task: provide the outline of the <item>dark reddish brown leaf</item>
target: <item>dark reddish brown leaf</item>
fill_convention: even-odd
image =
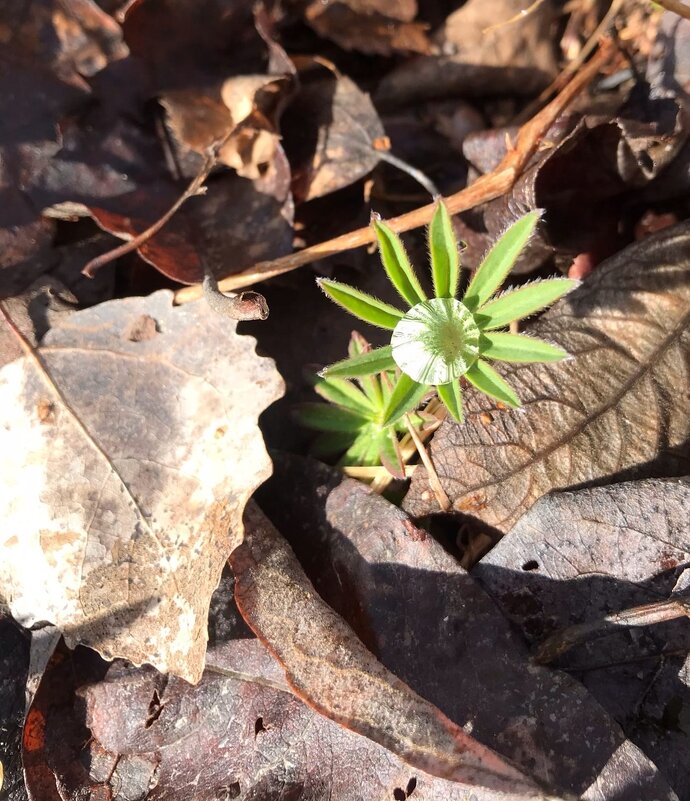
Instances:
[[[199,283],[204,276],[204,263],[218,277],[229,275],[261,260],[274,258],[290,251],[292,244],[292,205],[289,190],[289,169],[281,149],[277,149],[275,159],[262,179],[254,182],[227,172],[210,182],[205,196],[190,199],[161,231],[139,248],[140,255],[164,274],[183,283]],[[162,184],[113,199],[102,206],[90,207],[91,214],[102,228],[123,238],[128,238],[145,230],[173,205],[181,191],[170,184]]]
[[[381,662],[459,725],[471,726],[472,736],[503,754],[554,791],[579,795],[587,790],[602,801],[654,799],[669,791],[662,776],[577,682],[560,673],[533,665],[521,640],[486,593],[427,532],[414,526],[404,513],[363,486],[312,460],[277,455],[275,476],[257,497],[286,531],[321,596],[342,614]],[[618,795],[619,781],[627,785],[627,794]]]
[[[235,596],[242,615],[285,669],[289,684],[297,695],[322,714],[385,747],[415,767],[440,778],[523,795],[535,795],[535,785],[489,749],[481,745],[386,669],[364,646],[347,624],[318,597],[289,547],[269,521],[253,507],[246,517],[246,542],[234,551],[231,562],[236,579]]]
[[[688,471],[690,423],[690,258],[690,225],[683,223],[626,248],[603,264],[578,288],[527,330],[566,349],[573,358],[548,365],[513,365],[501,369],[522,400],[523,407],[509,412],[488,399],[468,389],[466,422],[462,426],[446,420],[435,434],[430,450],[442,483],[456,511],[474,516],[504,532],[540,497],[549,491],[614,477],[674,475]],[[414,516],[438,511],[423,471],[417,470],[404,505]]]
[[[202,801],[238,798],[266,801],[341,799],[345,801],[376,801],[409,797],[423,801],[507,801],[518,797],[437,778],[410,767],[381,746],[338,725],[310,709],[290,692],[279,665],[256,639],[235,639],[209,652],[207,669],[197,688],[173,677],[167,678],[148,668],[137,669],[117,661],[107,669],[81,649],[71,656],[60,655],[49,665],[27,721],[24,739],[24,756],[28,788],[32,801],[77,801],[85,796],[91,799],[145,798],[149,801],[175,801],[187,797]],[[531,801],[547,801],[545,796],[537,795]]]
[[[521,519],[506,537],[472,571],[532,644],[569,625],[587,623],[631,607],[663,600],[676,591],[687,592],[687,565],[690,560],[687,531],[690,514],[690,483],[686,480],[650,480],[545,496]],[[579,646],[559,659],[559,664],[577,677],[623,727],[629,737],[660,767],[682,799],[690,792],[686,768],[689,758],[687,711],[690,700],[687,651],[690,644],[690,629],[686,618],[660,625],[614,631]]]

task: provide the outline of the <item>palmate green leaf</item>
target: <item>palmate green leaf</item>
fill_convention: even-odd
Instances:
[[[371,401],[360,388],[355,385],[352,381],[335,377],[318,378],[314,384],[314,391],[323,398],[331,403],[341,407],[349,408],[371,418],[375,412]]]
[[[468,370],[465,376],[470,383],[474,385],[477,389],[485,394],[513,407],[518,407],[521,405],[518,397],[510,385],[487,363],[480,359]]]
[[[391,282],[403,299],[404,299],[412,306],[427,299],[410,263],[401,239],[392,229],[377,219],[372,219],[372,225],[377,236],[382,264]]]
[[[530,336],[505,333],[488,333],[482,335],[480,339],[480,353],[482,357],[503,361],[519,363],[530,362],[550,362],[560,360],[568,356],[566,351],[542,340]]]
[[[366,417],[351,410],[320,403],[303,403],[294,409],[293,413],[298,422],[305,427],[321,431],[348,432],[356,433],[369,421]]]
[[[428,391],[428,386],[416,382],[404,373],[402,373],[397,381],[389,399],[384,412],[382,426],[390,425],[394,423],[406,413],[415,410],[426,392]]]
[[[474,316],[483,332],[504,327],[514,321],[522,319],[547,307],[579,285],[579,281],[565,278],[554,278],[535,282],[506,293],[482,307]]]
[[[463,303],[472,311],[479,309],[500,288],[532,234],[540,217],[541,211],[534,211],[527,214],[512,225],[498,240],[491,249],[479,267],[465,293]]]
[[[460,266],[458,246],[450,215],[444,203],[439,200],[428,230],[428,243],[431,260],[431,267],[435,297],[455,297],[458,288],[460,273]]]
[[[404,313],[391,305],[381,301],[349,285],[323,278],[317,278],[317,283],[324,292],[336,303],[358,318],[379,327],[392,330],[400,319],[404,316]]]
[[[388,370],[394,370],[396,366],[392,356],[392,347],[388,345],[335,363],[321,370],[321,376],[327,378],[335,377],[346,378],[357,378],[368,376]]]
[[[457,379],[451,383],[437,386],[437,392],[440,399],[450,414],[452,418],[459,422],[463,422],[464,417],[462,407],[462,395],[459,380]]]

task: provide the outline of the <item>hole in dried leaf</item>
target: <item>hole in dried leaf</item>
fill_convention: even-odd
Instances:
[[[255,722],[255,738],[262,732],[266,731],[266,727],[264,724],[262,717],[258,717]]]
[[[416,777],[412,777],[409,781],[407,786],[406,791],[408,797],[412,795],[417,785],[417,781]]]
[[[154,689],[151,701],[150,700],[145,727],[147,729],[159,718],[163,708],[160,696],[157,689]]]
[[[522,565],[522,571],[531,571],[536,570],[540,567],[536,560],[529,560]]]
[[[394,788],[393,794],[395,801],[405,801],[406,797],[407,797],[405,791],[401,788]]]
[[[217,798],[217,801],[230,801],[230,799],[234,799],[239,797],[241,793],[240,782],[234,782],[224,787],[220,788]]]

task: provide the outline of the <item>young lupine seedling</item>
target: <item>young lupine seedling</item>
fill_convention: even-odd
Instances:
[[[514,390],[490,364],[491,360],[510,362],[545,362],[559,360],[567,356],[566,351],[534,337],[502,331],[512,323],[546,308],[577,285],[578,281],[562,278],[539,281],[496,295],[536,227],[541,212],[533,211],[523,216],[502,235],[484,258],[461,299],[457,298],[460,275],[459,251],[450,216],[443,202],[439,200],[428,231],[434,297],[427,298],[409,260],[400,237],[378,218],[372,220],[384,269],[390,281],[408,307],[405,311],[379,300],[351,286],[329,279],[317,279],[320,286],[330,298],[358,318],[393,332],[390,344],[365,353],[353,354],[325,369],[321,375],[327,380],[363,377],[400,368],[400,373],[387,400],[381,420],[383,426],[394,424],[417,406],[432,386],[450,414],[457,421],[463,420],[461,377],[485,394],[511,407],[518,407],[520,402]]]
[[[338,463],[342,466],[383,466],[395,477],[404,478],[404,462],[399,445],[399,436],[407,431],[406,422],[401,418],[391,424],[384,424],[383,420],[399,371],[393,369],[377,374],[371,374],[353,380],[339,377],[316,377],[313,388],[327,403],[302,403],[295,410],[295,416],[303,426],[321,432],[312,445],[311,450],[316,457],[328,457],[343,454]],[[350,359],[365,356],[370,350],[370,346],[360,334],[353,332],[348,348]],[[419,428],[425,423],[424,415],[415,414],[410,416],[412,425]]]

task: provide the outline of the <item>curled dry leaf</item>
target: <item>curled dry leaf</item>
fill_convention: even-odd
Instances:
[[[282,382],[270,360],[255,356],[253,339],[237,336],[234,323],[211,314],[201,302],[184,309],[172,307],[172,294],[164,290],[150,297],[114,301],[77,313],[48,333],[38,353],[40,366],[31,358],[18,359],[0,370],[1,447],[0,516],[3,520],[0,589],[16,619],[26,625],[45,619],[61,627],[68,644],[85,643],[108,657],[121,656],[197,682],[203,669],[209,601],[227,555],[242,539],[241,515],[246,500],[271,470],[257,422],[260,411],[282,393]]]
[[[248,507],[246,541],[232,554],[231,563],[236,579],[235,596],[243,617],[285,669],[288,681],[294,692],[310,706],[340,724],[379,743],[410,764],[437,777],[518,795],[539,796],[536,785],[490,750],[476,741],[386,669],[365,647],[345,621],[319,598],[289,547],[278,532],[256,507]]]
[[[276,454],[274,477],[258,492],[257,500],[282,527],[320,595],[347,619],[365,643],[384,665],[476,739],[494,749],[555,792],[583,797],[589,801],[655,801],[668,795],[668,784],[652,763],[626,736],[578,682],[559,672],[533,664],[522,640],[484,590],[430,534],[414,526],[405,513],[362,485],[312,460]]]
[[[687,527],[690,516],[690,481],[673,479],[652,479],[572,492],[553,493],[541,499],[472,571],[532,644],[571,625],[593,623],[610,614],[665,599],[682,590],[687,597],[687,565],[690,560]],[[687,618],[658,625],[634,628],[611,625],[604,637],[595,635],[560,658],[558,664],[576,676],[622,726],[630,738],[658,765],[682,799],[690,794],[690,779],[686,768],[690,755],[686,724],[690,699],[690,629]]]
[[[458,512],[473,515],[504,532],[546,492],[606,479],[683,474],[690,466],[690,256],[690,226],[686,222],[627,248],[601,265],[583,285],[528,328],[528,332],[559,345],[574,358],[550,365],[520,365],[501,371],[522,398],[523,408],[509,412],[469,391],[465,425],[444,422],[435,435],[430,450],[443,487]],[[426,477],[417,470],[404,506],[413,516],[438,511]]]

